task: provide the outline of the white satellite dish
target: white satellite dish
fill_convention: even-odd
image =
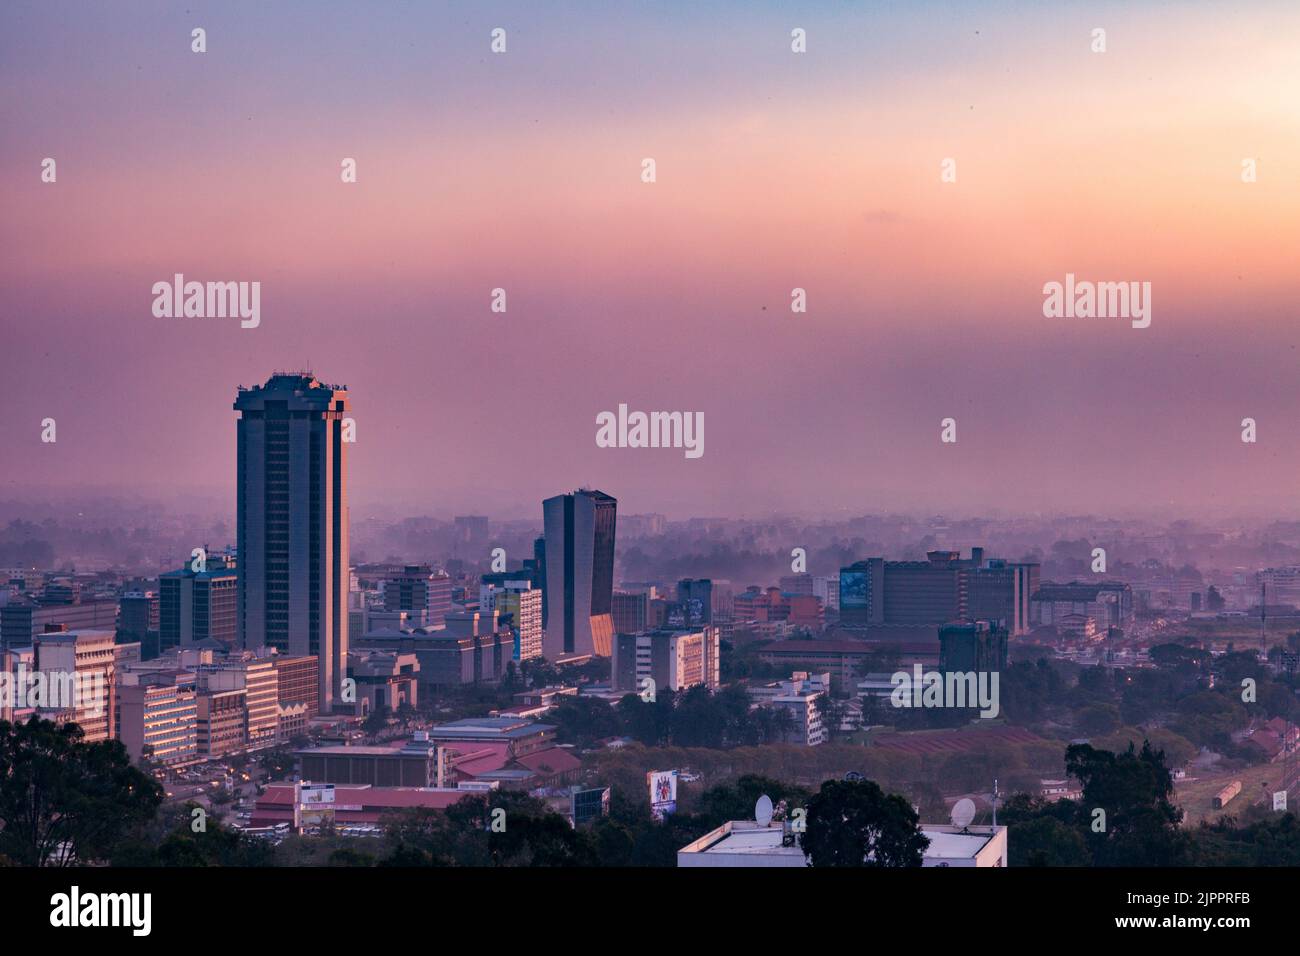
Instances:
[[[970,825],[976,814],[976,805],[970,798],[963,798],[956,803],[951,812],[951,821],[953,826],[963,829]]]
[[[760,796],[756,802],[755,809],[755,818],[758,824],[764,827],[768,826],[771,822],[773,814],[773,803],[770,797],[765,794]]]

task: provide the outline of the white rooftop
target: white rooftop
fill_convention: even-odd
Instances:
[[[783,827],[779,824],[764,826],[750,820],[729,822],[678,851],[678,865],[697,866],[726,865],[749,866],[806,866],[805,856],[800,845],[783,846]],[[956,865],[1000,865],[977,860],[990,844],[1001,844],[991,856],[1005,866],[1006,827],[974,826],[963,829],[951,825],[921,824],[921,831],[931,841],[923,855],[923,865],[929,867]],[[732,863],[725,862],[728,858],[735,858]]]

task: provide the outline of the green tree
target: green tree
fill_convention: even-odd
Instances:
[[[1163,752],[1154,750],[1145,740],[1139,753],[1131,743],[1127,751],[1117,754],[1083,745],[1071,745],[1066,752],[1066,771],[1082,783],[1083,797],[1080,803],[1081,825],[1087,826],[1087,837],[1095,866],[1169,866],[1184,863],[1188,849],[1187,836],[1178,829],[1183,813],[1171,801],[1173,790],[1172,776],[1165,763]],[[1105,830],[1094,830],[1093,821],[1104,819],[1094,812],[1099,809],[1104,811]]]
[[[1067,866],[1088,866],[1091,862],[1091,855],[1085,840],[1077,828],[1051,816],[1041,816],[1008,826],[1009,865],[1016,866],[1054,867]]]
[[[808,806],[811,794],[802,787],[792,786],[758,774],[746,774],[731,783],[717,785],[705,791],[699,799],[698,812],[710,829],[729,821],[753,819],[756,804],[760,796],[767,795],[775,805],[784,801],[789,809]]]
[[[905,799],[897,795],[885,794],[874,781],[844,781],[831,780],[823,783],[818,793],[809,800],[805,831],[802,836],[802,849],[813,867],[920,867],[929,841],[920,831],[918,816]]]
[[[85,743],[83,730],[76,724],[59,725],[36,717],[23,725],[0,721],[0,854],[22,865],[38,866],[51,865],[67,866],[104,860],[133,827],[153,817],[163,798],[163,790],[155,780],[132,765],[125,747],[117,740]]]
[[[195,832],[193,811],[199,807],[196,803],[186,803],[184,819],[166,836],[157,849],[153,865],[168,867],[238,867],[270,866],[274,853],[269,844],[224,826],[210,814],[205,818],[201,831]]]

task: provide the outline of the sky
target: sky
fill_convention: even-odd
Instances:
[[[1296,518],[1300,464],[1300,313],[1300,5],[1279,3],[433,3],[9,3],[0,6],[0,360],[7,407],[0,421],[0,493],[10,497],[113,488],[169,499],[188,491],[234,496],[235,389],[299,367],[349,388],[357,429],[349,479],[354,502],[379,501],[423,514],[538,515],[540,498],[585,485],[615,494],[624,512],[760,517],[774,512],[989,511],[1256,513]],[[1045,318],[1043,285],[1070,274],[1093,281],[1151,282],[1151,327],[1136,330],[1126,318]],[[192,280],[261,282],[261,322],[154,316],[152,286],[179,273]],[[706,452],[596,446],[596,415],[619,408],[703,413]],[[956,443],[940,442],[941,420],[956,419]],[[806,289],[807,313],[791,313],[793,288]],[[792,29],[806,30],[807,52],[791,52]],[[492,289],[506,289],[507,312],[491,311]],[[207,52],[191,52],[193,28],[206,30]],[[343,158],[356,159],[357,182],[341,181]],[[43,158],[56,159],[56,182],[41,182]],[[1256,419],[1257,442],[1240,440],[1245,417]],[[56,419],[57,441],[41,442],[43,419]],[[489,49],[496,27],[506,30],[506,53]],[[654,158],[656,182],[642,182],[642,159]],[[1241,181],[1245,158],[1255,159],[1257,182]]]

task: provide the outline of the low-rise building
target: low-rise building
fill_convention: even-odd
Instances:
[[[751,699],[756,705],[781,709],[789,713],[792,719],[791,729],[785,736],[785,742],[809,746],[820,745],[828,740],[828,730],[822,722],[820,700],[831,692],[831,678],[829,672],[817,674],[795,671],[789,679],[749,687],[748,691]]]
[[[352,785],[363,784],[378,787],[443,787],[447,778],[448,750],[430,740],[427,733],[419,732],[401,748],[377,746],[335,746],[311,748],[297,751],[300,778],[314,782]]]
[[[416,654],[377,650],[349,651],[348,660],[348,674],[356,683],[356,699],[352,706],[357,715],[366,715],[372,713],[395,712],[405,706],[414,707],[418,705],[418,675],[420,667]]]
[[[614,637],[611,670],[614,691],[635,692],[645,689],[647,679],[653,680],[656,688],[680,690],[699,685],[715,690],[719,683],[720,640],[717,629],[710,625],[693,629],[677,629],[665,628],[633,634],[618,634]]]
[[[805,867],[809,865],[798,838],[783,824],[762,825],[755,821],[731,821],[677,851],[677,866],[685,867]],[[961,828],[951,825],[922,824],[920,830],[931,841],[923,855],[922,867],[1003,867],[1007,865],[1007,827],[975,826]]]

